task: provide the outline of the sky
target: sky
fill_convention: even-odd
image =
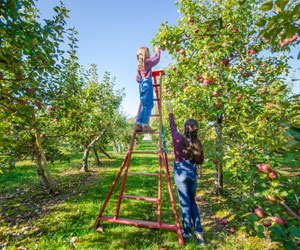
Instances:
[[[97,64],[100,76],[106,71],[110,72],[112,76],[116,77],[116,84],[115,89],[120,89],[125,88],[125,97],[122,103],[121,110],[128,116],[136,116],[139,105],[139,99],[138,84],[135,79],[136,75],[137,61],[136,54],[139,47],[144,46],[149,47],[151,53],[151,57],[155,55],[152,48],[151,41],[159,31],[160,24],[167,20],[171,24],[176,24],[179,16],[178,12],[173,0],[108,0],[64,0],[66,8],[70,10],[69,14],[70,18],[67,21],[69,27],[75,26],[75,29],[79,32],[78,37],[78,52],[79,64],[83,65],[86,69],[92,64]],[[41,12],[41,18],[51,18],[55,13],[52,8],[56,5],[60,5],[58,0],[40,0],[35,3],[37,7]],[[167,53],[162,52],[160,61],[156,68],[161,69],[168,64]]]
[[[115,89],[120,89],[125,88],[125,97],[121,105],[121,110],[125,115],[133,117],[137,114],[139,103],[138,83],[135,81],[137,64],[136,53],[139,47],[144,46],[149,47],[151,52],[151,56],[154,56],[151,41],[159,31],[160,24],[168,21],[169,25],[176,24],[180,16],[175,5],[175,0],[73,0],[64,0],[66,8],[70,10],[67,22],[68,27],[74,27],[78,32],[78,52],[79,64],[83,65],[86,70],[92,64],[97,64],[100,77],[100,80],[105,71],[111,72],[111,76],[116,77],[116,84]],[[55,14],[53,7],[60,4],[58,0],[40,0],[35,3],[37,7],[41,12],[41,18],[51,18]],[[166,52],[162,51],[160,63],[154,69],[162,69],[166,66],[170,60]],[[293,89],[294,93],[299,94],[300,90],[300,83],[298,82]],[[299,68],[300,60],[294,60],[290,63],[295,67]],[[292,49],[291,54],[298,55],[300,45],[297,49]]]

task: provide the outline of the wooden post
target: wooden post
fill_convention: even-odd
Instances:
[[[39,136],[36,131],[35,133],[36,143],[41,155],[46,171],[47,174],[50,187],[50,191],[55,192],[55,188],[51,175],[47,162],[44,152],[42,148]]]

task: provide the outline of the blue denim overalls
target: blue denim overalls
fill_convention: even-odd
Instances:
[[[139,87],[140,99],[142,104],[142,108],[139,116],[137,120],[137,125],[149,126],[149,121],[151,113],[153,106],[153,92],[152,77],[142,79],[139,71]]]

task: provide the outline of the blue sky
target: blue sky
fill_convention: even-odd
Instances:
[[[179,16],[177,8],[172,0],[131,0],[127,1],[121,0],[80,0],[74,1],[64,1],[67,8],[72,11],[69,13],[68,26],[74,26],[79,33],[77,37],[79,39],[78,46],[78,51],[79,63],[88,68],[91,63],[96,63],[101,77],[105,71],[111,72],[111,75],[116,77],[116,89],[125,88],[126,96],[122,104],[122,111],[129,115],[134,116],[137,114],[139,102],[138,85],[135,79],[137,63],[136,54],[138,48],[142,46],[151,47],[151,41],[159,29],[161,23],[167,20],[171,24],[175,24]],[[41,18],[48,18],[54,15],[53,7],[60,2],[56,0],[39,0],[36,4],[41,13]],[[157,67],[162,69],[167,63],[166,56],[167,52],[162,52],[161,59]],[[151,50],[153,57],[155,53]]]
[[[175,0],[130,0],[126,1],[122,0],[70,0],[64,1],[67,8],[72,12],[68,13],[70,17],[67,21],[69,27],[75,26],[78,33],[78,52],[79,62],[87,69],[91,63],[97,64],[99,72],[101,77],[105,71],[109,71],[111,75],[116,77],[116,89],[125,88],[125,92],[126,96],[123,101],[121,110],[126,114],[134,117],[137,113],[139,102],[138,86],[135,80],[137,63],[136,57],[136,53],[139,47],[144,46],[151,48],[151,41],[158,32],[161,23],[167,21],[171,24],[176,24],[179,17],[178,6],[174,5]],[[36,4],[41,13],[41,18],[48,18],[54,15],[53,7],[60,4],[58,0],[39,0]],[[161,59],[157,67],[160,69],[167,65],[169,60],[166,52],[162,52]],[[299,67],[300,60],[294,60],[290,63],[295,67]],[[299,81],[294,88],[295,94],[300,92]],[[299,47],[292,49],[291,54],[297,55],[299,51]],[[152,50],[152,56],[155,54]]]

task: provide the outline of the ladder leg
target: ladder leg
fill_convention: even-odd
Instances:
[[[161,198],[162,200],[161,191],[161,171],[162,159],[162,155],[160,152],[159,157],[159,173],[158,188],[158,196],[159,200],[158,205],[158,222],[161,226]]]
[[[128,170],[130,162],[131,156],[131,151],[129,151],[128,159],[127,162],[123,178],[121,187],[119,196],[117,205],[115,214],[114,219],[117,219],[119,215],[119,213],[122,197],[121,197],[123,194],[124,190],[127,177]]]
[[[163,162],[164,164],[164,172],[165,174],[168,187],[168,189],[170,197],[173,210],[176,222],[178,239],[180,245],[183,246],[184,244],[183,238],[180,226],[179,219],[176,208],[173,194],[172,192],[170,180],[166,165],[165,160],[165,158]]]
[[[103,212],[114,189],[120,176],[123,171],[123,169],[126,163],[127,163],[128,157],[129,154],[127,152],[127,154],[118,173],[115,179],[107,196],[101,209],[94,225],[93,228],[96,228],[98,225]]]

